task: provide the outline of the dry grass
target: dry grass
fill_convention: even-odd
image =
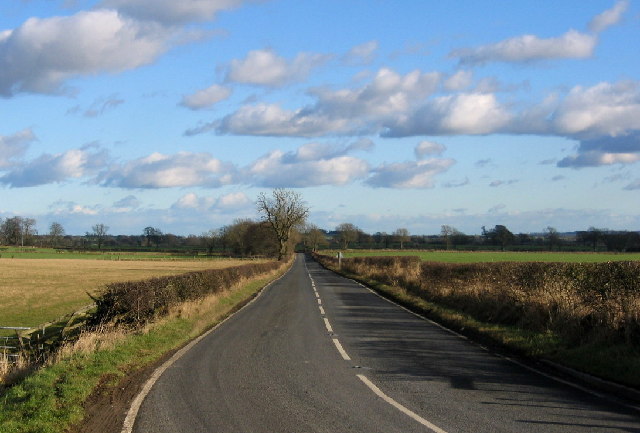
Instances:
[[[91,299],[86,292],[95,293],[104,285],[112,282],[142,280],[152,277],[178,274],[192,271],[221,268],[238,265],[247,262],[236,260],[178,261],[118,261],[59,259],[30,260],[26,259],[0,259],[0,326],[35,326],[57,318],[90,303]]]

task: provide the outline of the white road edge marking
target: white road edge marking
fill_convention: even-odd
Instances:
[[[142,403],[151,390],[154,385],[163,373],[174,363],[194,346],[237,314],[253,303],[273,284],[289,273],[293,268],[293,264],[285,273],[262,288],[257,295],[239,310],[229,316],[208,331],[193,340],[177,352],[169,359],[154,371],[154,372],[145,383],[143,387],[133,400],[123,423],[121,433],[132,433],[135,422]]]
[[[338,351],[342,357],[345,361],[350,361],[351,359],[342,346],[337,338],[332,338],[332,340],[334,343]]]
[[[400,411],[421,424],[425,426],[431,430],[436,433],[448,433],[444,430],[443,430],[402,405],[387,395],[382,391],[373,383],[365,376],[361,374],[355,375],[369,388],[378,396],[391,405]]]

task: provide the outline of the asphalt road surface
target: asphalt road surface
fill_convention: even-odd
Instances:
[[[197,344],[163,373],[144,401],[135,421],[134,433],[286,432],[439,432],[640,432],[640,412],[552,379],[511,362],[408,312],[376,295],[354,282],[323,269],[316,263],[299,254],[292,269],[282,278],[266,289],[258,298]]]

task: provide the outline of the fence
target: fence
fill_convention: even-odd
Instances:
[[[96,305],[92,304],[70,314],[61,317],[53,321],[34,327],[6,326],[0,326],[0,333],[6,335],[0,335],[0,358],[12,363],[23,357],[33,361],[40,360],[55,348],[59,346],[67,339],[77,334],[85,323],[91,311],[95,309]]]

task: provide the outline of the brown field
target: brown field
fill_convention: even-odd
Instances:
[[[157,276],[172,275],[200,270],[221,268],[247,263],[239,260],[158,261],[116,261],[61,259],[0,259],[0,326],[37,326],[72,312],[92,302],[87,292],[95,294],[107,283],[125,281],[141,280]]]

